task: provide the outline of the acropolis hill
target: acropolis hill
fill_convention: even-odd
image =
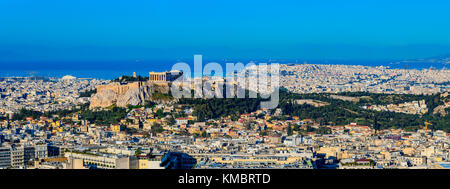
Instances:
[[[169,93],[169,83],[178,77],[179,77],[183,74],[171,72],[164,72],[160,73],[150,72],[148,81],[137,81],[124,83],[118,82],[113,82],[107,85],[101,85],[97,87],[97,93],[92,96],[90,104],[90,108],[104,108],[109,106],[114,105],[121,107],[126,107],[129,105],[143,105],[146,100],[151,100],[151,95],[156,92],[164,93],[165,94]],[[136,77],[134,73],[132,77]]]

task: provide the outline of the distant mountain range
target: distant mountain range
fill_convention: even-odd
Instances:
[[[390,63],[389,66],[394,68],[417,69],[445,69],[449,64],[450,66],[450,54],[445,54],[447,55],[434,56],[436,57],[423,58],[404,60],[402,60]]]
[[[415,62],[432,63],[437,63],[446,64],[450,64],[450,54],[445,54],[447,55],[442,55],[434,57],[426,58],[415,59],[400,61],[405,63],[410,62]]]

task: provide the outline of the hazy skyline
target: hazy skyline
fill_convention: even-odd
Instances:
[[[232,0],[219,2],[215,1],[108,1],[104,0],[92,1],[83,0],[69,1],[44,0],[40,1],[24,0],[5,0],[0,2],[0,17],[2,21],[0,28],[0,65],[10,62],[99,61],[168,60],[181,59],[191,59],[193,54],[201,54],[212,59],[318,59],[383,60],[427,57],[448,54],[450,50],[450,28],[448,10],[450,2],[438,1],[398,1],[378,0],[358,1],[354,0],[342,1],[323,0],[311,2],[284,1],[276,3],[272,1],[245,2]]]

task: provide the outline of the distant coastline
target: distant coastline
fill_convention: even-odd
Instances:
[[[103,62],[96,65],[90,68],[83,64],[79,67],[72,65],[68,65],[66,69],[62,68],[61,66],[55,67],[47,65],[40,68],[35,64],[32,67],[26,66],[19,68],[11,66],[5,66],[4,69],[0,70],[0,77],[29,77],[33,76],[44,77],[56,77],[60,78],[66,75],[71,75],[80,78],[88,78],[105,79],[109,80],[117,78],[123,75],[131,75],[134,71],[138,75],[147,76],[149,71],[154,71],[158,72],[171,70],[171,67],[178,61],[157,61],[159,62],[129,63],[125,62],[121,64],[115,62],[108,65]],[[322,60],[316,61],[278,61],[274,60],[273,63],[290,64],[301,64],[305,63],[312,64],[322,64],[345,65],[379,66],[384,66],[395,69],[428,69],[431,67],[435,69],[442,69],[447,67],[445,66],[450,66],[448,63],[423,61],[341,61],[337,60],[331,61]],[[229,62],[236,63],[235,61],[215,61],[224,66]],[[255,61],[256,64],[260,63],[268,63],[268,61]],[[204,65],[209,62],[214,62],[212,61],[203,62]],[[242,61],[242,63],[246,64],[249,62]],[[191,65],[191,62],[185,62]],[[94,62],[90,65],[94,65]]]

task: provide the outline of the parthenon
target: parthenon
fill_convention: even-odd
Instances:
[[[170,82],[175,80],[183,75],[183,72],[176,70],[171,70],[173,71],[159,72],[149,72],[149,82]]]
[[[149,75],[149,81],[167,81],[168,75],[170,73],[166,72],[150,72]]]

